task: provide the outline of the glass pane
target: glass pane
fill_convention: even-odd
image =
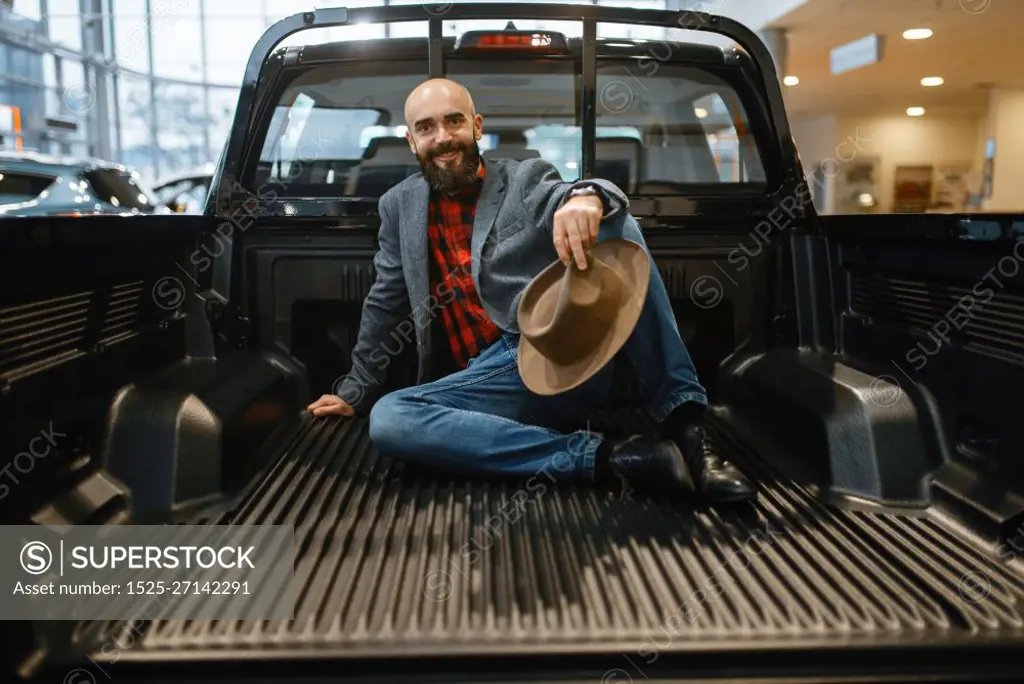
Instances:
[[[112,22],[114,31],[116,62],[121,68],[144,72],[148,72],[149,68],[148,49],[149,51],[148,28],[145,16],[145,4],[139,0],[112,0],[114,11]]]
[[[36,198],[54,182],[55,178],[49,176],[24,174],[7,170],[0,173],[0,204],[13,204],[31,201]]]
[[[598,64],[598,127],[616,127],[630,133],[606,137],[597,142],[595,174],[614,182],[629,193],[656,194],[684,194],[687,184],[764,182],[764,175],[755,141],[749,130],[748,118],[735,91],[723,80],[702,69],[668,62],[606,60]],[[741,150],[746,162],[741,172],[739,165]]]
[[[300,13],[305,10],[313,7],[313,5],[304,5],[293,0],[265,0],[261,3],[265,6],[267,23],[271,24],[285,17]],[[381,6],[383,0],[351,0],[346,2],[328,4],[325,6],[342,6],[350,8],[373,6]],[[311,35],[313,31],[302,32],[302,35]],[[237,0],[225,0],[230,3]],[[209,7],[209,0],[207,0],[207,7]],[[258,11],[252,13],[258,14]]]
[[[61,93],[61,108],[57,113],[68,117],[85,116],[95,103],[95,95],[85,82],[85,73],[82,64],[74,60],[64,59],[61,63],[62,88]]]
[[[208,128],[209,122],[205,114],[202,87],[162,83],[156,83],[156,96],[158,123],[159,172],[162,177],[188,170],[210,161],[202,134],[198,132]]]
[[[150,213],[155,209],[154,201],[155,197],[153,192],[141,184],[139,180],[128,173],[110,169],[99,169],[85,174],[93,188],[97,196],[105,202],[124,209]]]
[[[242,2],[238,0],[204,0],[204,8],[207,18],[228,19],[246,19],[261,18],[262,13],[261,2]],[[286,4],[290,4],[293,8],[298,4],[291,0],[287,0]],[[299,12],[303,9],[292,9],[290,13]],[[197,4],[199,0],[191,0]],[[178,0],[179,4],[184,0]]]
[[[656,40],[663,40],[667,38],[669,30],[667,27],[655,27],[621,23],[602,23],[597,24],[597,39]],[[597,4],[604,6],[618,6],[639,9],[666,9],[664,0],[638,0],[627,2],[620,0],[598,0]]]
[[[261,18],[253,18],[253,14],[250,10],[247,18],[225,18],[220,10],[215,16],[207,16],[205,28],[207,51],[207,78],[210,83],[234,86],[240,85],[244,76],[246,64],[255,45],[266,29]]]
[[[151,148],[150,123],[153,115],[149,98],[149,81],[121,74],[118,78],[118,95],[120,115],[120,129],[122,148],[119,161],[137,170],[148,183],[153,184],[156,170]]]
[[[82,47],[81,32],[81,19],[79,13],[79,0],[47,0],[47,20],[49,27],[49,36],[51,40],[79,51]]]
[[[40,0],[16,0],[14,12],[28,19],[39,20],[42,18]]]
[[[211,148],[210,153],[213,159],[218,159],[222,148],[226,145],[233,121],[239,93],[237,89],[219,88],[210,88],[209,92],[210,144]]]
[[[43,80],[46,86],[56,88],[58,84],[56,74],[56,57],[51,54],[46,54],[42,56]]]
[[[410,91],[423,80],[421,62],[378,62],[358,67],[312,70],[295,79],[284,92],[262,145],[261,163],[256,176],[256,186],[270,181],[287,184],[286,195],[376,197],[420,168],[405,139],[404,103]],[[528,59],[499,62],[494,60],[450,59],[447,74],[470,89],[477,111],[483,115],[485,139],[479,144],[484,157],[545,158],[553,163],[567,180],[577,178],[581,139],[576,124],[573,66],[572,62]]]
[[[265,0],[264,4],[266,12],[266,18],[269,25],[285,17],[301,12],[303,10],[295,5],[294,0]],[[347,7],[349,3],[345,3]]]
[[[181,0],[171,3],[165,1],[154,3],[152,22],[153,60],[153,70],[155,75],[165,77],[199,82],[203,80],[201,57],[202,53],[198,0]]]
[[[581,135],[575,121],[576,91],[573,64],[567,61],[550,62],[531,59],[518,59],[505,62],[479,62],[469,59],[459,59],[448,62],[448,74],[468,89],[478,112],[484,116],[483,130],[495,136],[495,145],[484,152],[484,157],[544,158],[555,166],[564,180],[579,179],[579,163],[581,151]]]

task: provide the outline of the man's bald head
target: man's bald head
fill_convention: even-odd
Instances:
[[[426,81],[417,86],[408,96],[405,105],[404,112],[407,126],[411,129],[423,109],[432,109],[438,106],[446,106],[455,108],[465,113],[468,118],[473,118],[476,113],[470,92],[462,85],[447,78],[434,78]]]
[[[406,136],[411,148],[428,180],[435,189],[452,192],[475,181],[480,162],[478,142],[482,136],[482,116],[476,113],[472,98],[467,89],[457,82],[442,77],[428,80],[418,85],[407,98],[404,111],[407,128]]]

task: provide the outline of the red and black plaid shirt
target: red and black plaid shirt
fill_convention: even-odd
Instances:
[[[500,337],[500,331],[484,311],[472,278],[471,239],[477,201],[485,174],[482,163],[476,186],[455,196],[433,192],[429,206],[428,237],[432,260],[432,292],[437,293],[440,301],[448,301],[441,314],[453,359],[459,368],[465,368],[469,361]]]

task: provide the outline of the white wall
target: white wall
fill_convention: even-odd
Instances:
[[[813,166],[835,155],[838,135],[836,116],[828,116],[797,119],[791,120],[791,130],[795,144],[806,174],[810,176],[813,172]],[[834,213],[834,185],[827,176],[823,178],[828,187],[827,199],[823,205],[815,204],[820,213]]]
[[[877,187],[879,206],[874,210],[878,213],[892,212],[895,168],[900,165],[930,164],[934,166],[944,162],[963,161],[972,163],[972,170],[980,177],[986,120],[974,117],[952,118],[939,118],[927,115],[921,117],[895,116],[889,117],[855,116],[827,117],[792,121],[794,139],[808,173],[813,165],[831,157],[841,162],[870,157],[878,157]],[[835,206],[833,198],[825,212],[831,212]],[[829,195],[834,195],[834,181],[831,182]],[[1024,143],[1024,131],[1017,132]],[[1019,120],[1024,121],[1023,109]],[[1015,149],[1024,149],[1023,144]]]
[[[876,211],[880,213],[892,212],[895,168],[901,165],[931,164],[936,165],[946,162],[972,162],[972,171],[981,171],[975,164],[979,126],[983,123],[977,118],[945,119],[926,116],[920,117],[899,116],[884,118],[844,118],[840,120],[840,131],[859,129],[862,137],[870,140],[862,144],[864,154],[880,156],[878,183],[879,195],[879,205]]]

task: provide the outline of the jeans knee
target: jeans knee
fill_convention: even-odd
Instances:
[[[407,426],[407,420],[402,417],[402,409],[403,399],[394,393],[384,396],[375,403],[370,412],[369,419],[369,436],[374,445],[380,452],[397,453],[409,447],[410,435]]]
[[[636,242],[642,246],[646,247],[641,228],[635,217],[627,213],[621,212],[615,216],[602,220],[599,231],[599,241],[611,238],[621,238]]]

